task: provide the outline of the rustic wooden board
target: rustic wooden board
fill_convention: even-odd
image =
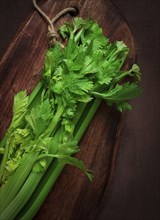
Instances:
[[[36,216],[35,219],[96,219],[101,209],[109,194],[113,177],[118,153],[120,133],[123,125],[124,118],[122,114],[116,112],[114,108],[109,108],[103,103],[102,103],[80,144],[81,150],[76,156],[84,161],[88,168],[94,170],[94,179],[91,184],[84,174],[75,168],[66,166],[64,170]],[[40,17],[37,12],[33,11],[27,19],[22,25],[15,37],[10,44],[7,51],[2,59],[0,63],[0,136],[2,137],[6,130],[11,120],[12,114],[13,95],[20,90],[25,89],[30,93],[32,91],[40,77],[40,72],[43,66],[45,53],[48,46],[48,41],[46,35],[47,29],[47,25]],[[127,62],[127,66],[133,62],[135,57],[135,50],[133,38],[129,28],[124,18],[113,4],[107,0],[73,0],[75,1],[65,0],[61,1],[57,0],[54,1],[50,0],[45,1],[41,0],[41,7],[51,16],[55,15],[61,10],[66,7],[73,6],[77,8],[79,12],[78,16],[85,18],[91,17],[93,19],[97,20],[100,25],[103,29],[105,35],[110,37],[111,41],[122,40],[130,47],[131,52]],[[64,16],[57,22],[57,26],[61,25],[67,20],[71,20],[72,16],[68,14]]]

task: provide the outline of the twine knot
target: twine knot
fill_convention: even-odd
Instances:
[[[51,27],[49,24],[48,29],[48,31],[47,36],[50,42],[50,45],[55,45],[56,41],[58,40],[59,36],[55,29],[53,25]]]

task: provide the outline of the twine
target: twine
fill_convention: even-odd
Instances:
[[[62,16],[67,13],[77,13],[77,11],[74,7],[70,7],[66,8],[61,11],[55,16],[51,19],[47,16],[47,14],[43,11],[42,10],[37,4],[37,1],[35,0],[33,0],[33,4],[35,8],[39,13],[46,21],[48,24],[48,30],[47,37],[49,38],[50,42],[51,45],[55,45],[56,41],[58,40],[59,36],[56,30],[55,31],[54,23]],[[63,45],[62,46],[63,48]]]

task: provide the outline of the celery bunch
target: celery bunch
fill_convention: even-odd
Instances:
[[[27,95],[26,91],[22,91],[15,95],[14,99],[13,114],[12,122],[0,144],[0,151],[3,157],[2,158],[0,170],[0,200],[4,202],[0,205],[0,219],[31,219],[35,214],[62,170],[65,164],[73,165],[83,170],[91,181],[92,179],[92,174],[81,161],[71,156],[79,151],[78,143],[97,109],[102,98],[109,105],[115,105],[119,111],[131,109],[131,105],[127,102],[141,93],[141,90],[137,84],[140,79],[140,73],[138,65],[134,64],[130,70],[123,71],[122,67],[127,57],[129,50],[123,42],[119,41],[112,43],[103,35],[102,30],[97,23],[91,20],[84,20],[81,18],[75,18],[72,24],[67,23],[63,26],[59,30],[62,37],[68,41],[66,47],[62,49],[59,43],[49,49],[47,53],[41,80],[31,95]],[[130,83],[121,81],[127,76],[134,77],[135,82]]]

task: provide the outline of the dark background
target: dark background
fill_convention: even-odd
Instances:
[[[114,4],[118,7],[126,18],[130,26],[136,42],[137,48],[137,62],[141,68],[143,75],[141,84],[144,90],[144,92],[142,96],[136,100],[132,101],[134,108],[132,111],[126,114],[126,119],[122,134],[119,156],[111,194],[107,204],[99,217],[100,220],[160,220],[160,5],[159,0],[113,0]],[[26,17],[33,9],[31,0],[0,0],[0,58],[7,48],[7,46],[19,27]]]

